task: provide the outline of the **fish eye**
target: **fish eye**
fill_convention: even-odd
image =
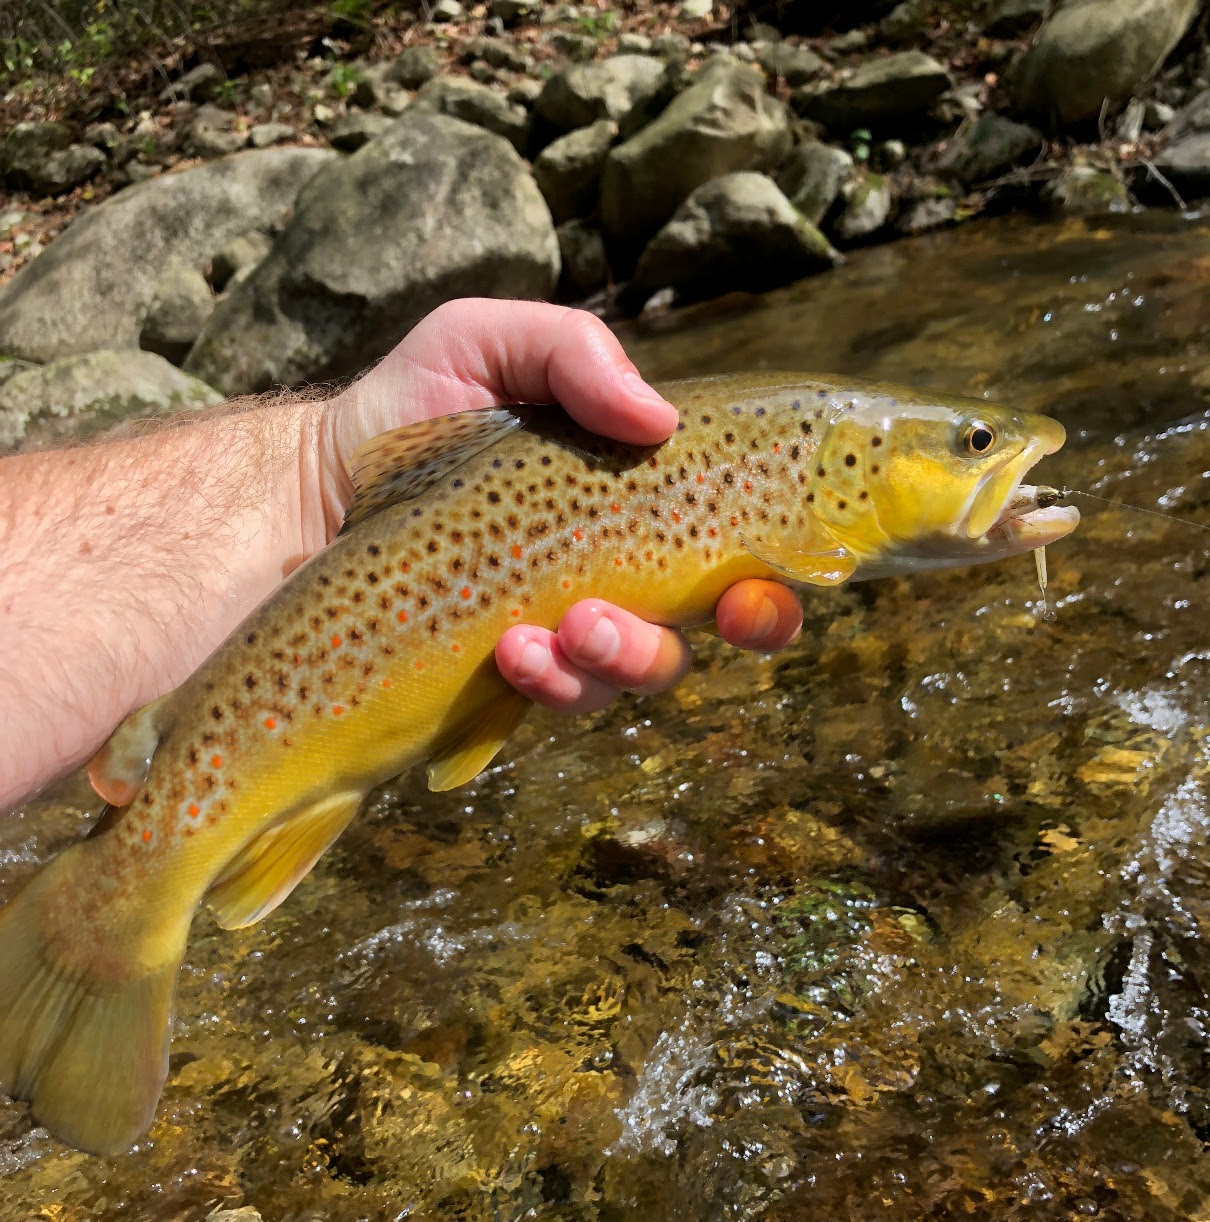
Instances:
[[[995,432],[992,427],[985,423],[976,421],[972,423],[967,427],[963,436],[963,444],[967,451],[974,454],[986,454],[995,444],[997,439]]]

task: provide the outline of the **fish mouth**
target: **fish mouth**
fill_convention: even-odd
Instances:
[[[997,519],[983,537],[998,551],[1011,554],[1044,547],[1063,538],[1072,532],[1080,522],[1080,512],[1075,506],[1058,504],[1064,498],[1061,491],[1051,487],[1020,484],[1010,494]]]

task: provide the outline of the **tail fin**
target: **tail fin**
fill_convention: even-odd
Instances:
[[[123,963],[117,949],[105,956],[72,954],[56,948],[49,931],[59,924],[51,912],[64,898],[62,871],[77,850],[72,848],[40,873],[0,914],[0,1093],[30,1101],[34,1117],[60,1140],[90,1153],[110,1155],[125,1151],[150,1125],[166,1074],[171,1007],[179,956],[158,969],[143,971],[134,963]],[[95,929],[88,939],[96,945]]]

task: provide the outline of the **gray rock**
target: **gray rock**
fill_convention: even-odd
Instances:
[[[558,246],[548,210],[524,163],[506,141],[486,131],[439,114],[411,110],[383,134],[350,157],[325,166],[299,198],[296,212],[259,268],[221,301],[185,365],[229,394],[338,377],[358,371],[388,351],[418,320],[444,301],[467,295],[548,298],[556,283],[559,264]]]
[[[1013,74],[1012,89],[1023,111],[1046,121],[1067,124],[1096,120],[1106,105],[1115,109],[1158,70],[1200,9],[1200,0],[1068,0],[1045,22]]]
[[[301,186],[322,166],[339,155],[320,149],[276,148],[251,152],[149,181],[118,193],[96,207],[80,214],[41,256],[0,289],[0,352],[42,362],[102,348],[137,349],[142,325],[164,268],[176,262],[202,271],[229,239],[252,228],[269,230],[287,215]]]
[[[0,450],[22,443],[45,442],[68,436],[77,437],[95,434],[124,419],[208,406],[221,401],[222,396],[203,383],[181,372],[161,357],[149,352],[102,350],[39,365],[14,374],[0,386]]]
[[[597,62],[573,66],[551,76],[534,106],[534,113],[557,131],[569,131],[605,118],[621,123],[637,108],[643,106],[660,90],[665,70],[664,62],[654,57],[634,55],[618,55]]]
[[[506,93],[507,100],[515,104],[521,105],[528,109],[533,107],[544,88],[544,82],[530,78],[523,78],[514,82],[509,88]]]
[[[85,129],[84,138],[86,142],[112,156],[121,141],[121,134],[116,125],[110,122],[100,122],[91,124]]]
[[[950,140],[937,165],[938,170],[968,184],[983,182],[999,176],[1016,165],[1033,159],[1043,150],[1044,140],[1040,132],[1030,126],[1018,123],[990,111],[963,124]]]
[[[765,91],[763,75],[756,69],[726,61],[716,61],[703,68],[695,82],[672,101],[656,120],[609,153],[602,179],[602,213],[606,231],[629,242],[646,238],[663,224],[695,188],[716,177],[739,170],[762,169],[777,165],[789,150],[791,139],[786,109]]]
[[[1064,212],[1077,215],[1100,215],[1128,211],[1131,204],[1124,183],[1108,171],[1085,165],[1068,168],[1045,189],[1044,196],[1051,205]]]
[[[582,220],[571,220],[559,226],[557,230],[562,269],[558,294],[565,299],[582,299],[606,286],[609,279],[609,267],[603,237],[599,229]]]
[[[823,124],[828,130],[848,136],[855,129],[883,127],[910,119],[927,109],[951,84],[948,73],[936,60],[920,51],[912,50],[869,61],[838,82],[812,92],[796,94],[795,105],[800,114]]]
[[[50,155],[39,167],[28,174],[29,185],[35,190],[45,194],[55,194],[70,190],[91,178],[103,168],[107,160],[105,154],[91,145],[73,144]]]
[[[221,68],[215,64],[206,62],[198,65],[170,84],[159,93],[159,100],[163,103],[179,100],[204,101],[213,98],[226,78]]]
[[[0,388],[10,379],[20,373],[35,369],[39,367],[36,363],[0,356]]]
[[[525,53],[512,40],[504,38],[480,36],[469,40],[463,50],[462,57],[464,61],[479,59],[484,61],[493,68],[516,72],[525,72],[533,65],[532,57]]]
[[[281,123],[266,123],[254,125],[248,133],[248,142],[252,148],[258,149],[298,139],[298,134],[291,126]]]
[[[889,182],[883,175],[867,174],[862,178],[846,184],[844,191],[845,202],[843,210],[836,219],[832,231],[837,240],[850,243],[862,241],[879,231],[889,220],[892,204],[892,196]]]
[[[1210,131],[1210,89],[1198,94],[1175,114],[1163,131],[1165,139],[1172,141],[1191,133]]]
[[[996,0],[983,26],[985,34],[995,38],[1015,38],[1028,32],[1045,17],[1050,0]]]
[[[825,62],[807,46],[796,46],[783,42],[765,44],[759,51],[756,58],[769,76],[782,80],[791,87],[801,86],[817,78],[825,69]]]
[[[713,0],[683,0],[679,12],[681,18],[687,20],[699,20],[711,16],[713,12]]]
[[[405,49],[396,59],[386,66],[383,77],[386,82],[410,90],[419,89],[429,81],[437,76],[441,70],[441,62],[430,46],[418,46]]]
[[[231,238],[214,256],[210,263],[207,278],[216,293],[233,286],[234,279],[254,269],[268,254],[272,244],[268,234],[253,230]]]
[[[616,53],[622,55],[644,55],[651,54],[653,50],[652,38],[642,34],[630,32],[619,35]]]
[[[471,79],[482,84],[496,84],[499,80],[499,73],[483,60],[474,60],[468,68],[468,74]]]
[[[877,35],[879,40],[885,43],[896,45],[911,43],[919,39],[929,24],[934,6],[934,0],[903,0],[880,21],[877,27]]]
[[[555,30],[549,36],[549,44],[557,53],[574,62],[587,62],[594,58],[597,48],[597,40],[586,34],[581,34],[563,30]]]
[[[206,159],[227,156],[245,147],[248,142],[248,132],[237,129],[237,117],[232,111],[209,105],[205,105],[199,108],[188,129],[184,144],[186,152]]]
[[[333,147],[345,152],[355,152],[391,126],[392,120],[385,116],[351,108],[346,114],[336,121],[329,132],[329,140]]]
[[[850,30],[834,38],[829,45],[828,50],[838,56],[843,56],[857,53],[867,48],[870,40],[866,31],[858,27]]]
[[[605,160],[618,132],[617,124],[609,119],[600,119],[596,123],[571,132],[552,143],[533,162],[533,176],[557,223],[592,212],[597,200],[601,174]]]
[[[215,305],[210,286],[201,272],[189,266],[177,264],[168,268],[160,278],[150,307],[144,319],[140,335],[140,346],[143,350],[153,352],[179,366],[201,332]]]
[[[928,177],[913,180],[905,190],[899,201],[894,227],[897,232],[907,235],[917,234],[950,223],[957,216],[958,200],[956,193],[939,179]]]
[[[390,62],[363,66],[349,98],[350,104],[363,109],[376,108],[391,116],[399,116],[412,100],[412,93],[390,78],[390,74],[395,65]]]
[[[797,212],[771,179],[759,173],[739,172],[720,177],[697,188],[644,249],[624,298],[627,305],[635,309],[658,289],[671,288],[683,299],[701,298],[735,290],[763,291],[835,265],[841,258],[822,234]]]
[[[754,20],[750,20],[744,29],[743,36],[748,43],[769,42],[780,41],[782,36],[778,28],[771,24]]]
[[[431,7],[431,20],[436,23],[448,23],[460,20],[464,14],[463,5],[457,0],[436,0]]]
[[[843,186],[855,173],[853,157],[845,150],[814,141],[805,141],[794,148],[779,169],[776,178],[777,184],[797,210],[812,224],[819,226],[840,196]]]
[[[1210,193],[1210,130],[1191,130],[1170,143],[1152,158],[1152,164],[1180,192],[1193,197],[1204,197]]]
[[[10,185],[17,188],[41,189],[34,185],[39,180],[46,161],[56,153],[66,150],[71,142],[71,132],[67,125],[59,122],[23,122],[14,125],[0,141],[0,172]]]
[[[408,112],[434,113],[446,115],[483,128],[505,138],[520,152],[524,152],[528,144],[529,114],[524,107],[510,102],[501,94],[487,86],[458,77],[442,76],[433,79],[418,92]]]
[[[651,50],[652,54],[663,59],[674,59],[685,60],[689,58],[691,45],[690,41],[685,35],[670,31],[658,36],[652,41]]]

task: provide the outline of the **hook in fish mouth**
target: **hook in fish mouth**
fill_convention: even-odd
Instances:
[[[1062,538],[1073,531],[1080,521],[1080,511],[1073,506],[1059,504],[1065,497],[1061,490],[1053,487],[1021,484],[1013,492],[987,535],[1009,544],[1013,551],[1022,551],[1045,546]]]

